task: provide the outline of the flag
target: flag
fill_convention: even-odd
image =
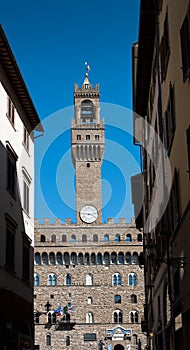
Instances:
[[[63,313],[67,315],[68,313],[68,307],[66,305],[63,309]]]
[[[68,312],[70,313],[74,313],[74,306],[70,306],[69,308],[68,306]]]
[[[59,307],[55,310],[53,311],[56,313],[56,317],[57,316],[63,315],[63,309],[62,311],[61,306],[62,305],[58,306]]]

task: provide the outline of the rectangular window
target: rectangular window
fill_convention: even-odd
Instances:
[[[13,153],[9,147],[7,147],[7,188],[10,193],[14,196],[15,196],[16,192],[16,159],[17,161],[16,155],[13,154]]]
[[[29,237],[24,233],[23,234],[23,241],[22,258],[22,276],[25,281],[29,282],[30,280],[30,249],[31,241]]]
[[[174,96],[174,86],[170,83],[169,97],[167,109],[165,112],[165,118],[164,133],[165,143],[165,147],[168,153],[170,152],[174,135],[175,129],[175,115]]]
[[[190,70],[190,14],[188,13],[185,17],[184,21],[180,30],[181,48],[182,63],[183,77],[183,81],[184,83],[189,76]]]
[[[13,126],[14,126],[15,118],[15,108],[12,101],[8,95],[7,97],[7,116]]]
[[[15,267],[15,240],[17,224],[16,223],[9,215],[6,215],[6,266],[12,270],[14,271]]]
[[[22,168],[23,176],[23,208],[25,212],[29,215],[30,213],[30,187],[32,179],[31,178],[29,174],[25,168],[25,167]]]
[[[179,218],[179,203],[178,186],[178,174],[176,170],[175,168],[175,171],[174,176],[173,183],[171,191],[171,202],[172,220],[172,226],[173,232],[175,231]]]
[[[27,214],[29,214],[29,186],[25,179],[23,181],[23,207]]]
[[[81,135],[78,134],[77,136],[77,140],[81,140]]]
[[[26,150],[29,152],[29,134],[26,128],[24,126],[23,131],[23,144]]]
[[[95,135],[95,140],[98,141],[99,139],[99,135]]]
[[[162,81],[165,80],[166,76],[168,63],[170,54],[169,39],[169,35],[168,18],[168,14],[166,14],[166,17],[164,23],[164,30],[163,35],[161,41],[160,47],[160,51],[161,67]]]
[[[90,135],[86,135],[86,140],[90,140]]]

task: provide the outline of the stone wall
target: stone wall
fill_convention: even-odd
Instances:
[[[66,263],[58,264],[56,260],[54,265],[35,265],[35,273],[39,275],[39,286],[35,286],[35,298],[34,309],[40,313],[39,324],[35,324],[35,341],[36,345],[40,345],[40,349],[47,349],[45,340],[48,333],[51,335],[51,349],[97,349],[99,340],[104,340],[104,349],[108,349],[106,344],[112,343],[112,350],[116,344],[131,345],[131,350],[138,348],[135,342],[136,336],[143,344],[145,341],[145,337],[141,332],[141,320],[143,316],[144,292],[144,270],[142,266],[138,264],[126,263],[126,260],[121,264],[110,263],[106,264],[103,258],[103,262],[101,265],[90,262],[82,264],[76,264]],[[70,254],[75,252],[78,259],[79,254],[92,253],[98,254],[111,253],[123,253],[125,258],[126,252],[142,254],[142,241],[138,241],[138,234],[142,234],[136,229],[133,220],[129,225],[122,218],[119,223],[114,223],[112,219],[109,219],[108,223],[97,226],[79,225],[73,224],[67,219],[65,224],[61,224],[59,220],[52,224],[47,220],[41,224],[36,220],[35,235],[35,253],[42,255],[45,251],[48,256],[51,252],[64,254],[66,252]],[[74,307],[70,317],[71,324],[76,323],[72,330],[56,330],[56,324],[48,325],[48,318],[45,305],[48,301],[51,305],[50,310],[56,310],[60,304],[62,308],[69,303]],[[48,286],[48,274],[56,274],[57,278],[56,286]],[[122,312],[122,322],[118,323],[114,323],[114,311],[119,310]],[[96,341],[84,341],[84,333],[96,333]],[[136,274],[138,283],[135,285],[129,285],[128,274]],[[121,274],[121,285],[113,285],[113,274]],[[114,337],[105,340],[106,330],[116,328]],[[131,311],[138,311],[138,323],[132,323],[131,321]],[[86,323],[86,315],[91,312],[94,318],[93,323]],[[127,330],[131,332],[131,336],[124,340],[122,330]],[[92,285],[86,285],[86,277],[88,274],[92,276]],[[121,299],[121,303],[114,303],[114,295],[120,295]],[[71,280],[71,284],[66,286],[66,275],[70,274]],[[137,303],[131,302],[131,294],[137,295]],[[82,236],[85,232],[87,236],[87,242],[82,242]],[[109,233],[109,242],[104,242],[104,235]],[[70,346],[66,346],[66,336],[70,336]],[[131,233],[131,242],[126,241],[126,235]],[[98,242],[93,242],[93,235],[98,234]],[[67,242],[62,242],[62,235],[67,235]],[[76,237],[76,242],[71,242],[71,237],[74,233]],[[46,236],[46,241],[41,243],[41,235]],[[115,239],[116,235],[120,235],[120,241],[116,243]],[[56,237],[56,242],[51,242],[53,233]],[[60,321],[63,315],[57,317],[57,321]],[[91,297],[91,303],[88,302]]]

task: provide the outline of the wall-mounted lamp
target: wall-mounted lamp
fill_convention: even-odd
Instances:
[[[170,257],[172,258],[166,257],[168,258],[160,258],[155,260],[158,262],[162,262],[170,266],[172,266],[176,268],[184,268],[186,260],[186,257]],[[144,246],[147,251],[148,255],[150,258],[155,257],[156,253],[156,244],[151,241],[151,242],[147,244]]]

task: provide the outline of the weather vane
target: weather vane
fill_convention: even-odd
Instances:
[[[88,77],[88,73],[91,69],[88,63],[86,62],[85,61],[86,71],[86,75],[85,73],[86,77]]]

